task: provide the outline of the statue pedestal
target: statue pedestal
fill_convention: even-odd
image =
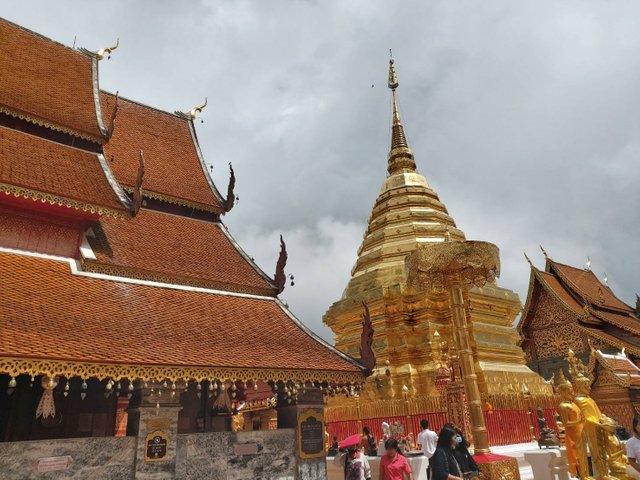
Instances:
[[[517,459],[513,457],[489,453],[487,454],[476,454],[473,457],[477,464],[480,471],[485,476],[485,480],[520,480],[520,473]],[[537,475],[534,479],[538,480]]]
[[[536,480],[569,480],[570,478],[567,467],[567,462],[566,451],[563,447],[562,449],[549,449],[528,451],[524,453],[524,458],[532,467],[533,475]]]

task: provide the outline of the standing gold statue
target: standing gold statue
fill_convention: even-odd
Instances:
[[[574,392],[572,386],[565,377],[563,371],[560,370],[557,386],[557,391],[561,398],[561,402],[559,406],[559,412],[565,431],[565,440],[569,470],[573,477],[578,477],[582,480],[589,478],[586,444],[583,435],[583,418],[579,407],[573,402],[574,396]]]
[[[602,413],[595,401],[590,397],[591,381],[580,372],[574,375],[573,384],[575,392],[575,402],[580,409],[584,420],[584,430],[589,446],[595,477],[600,480],[612,480],[617,479],[624,480],[628,478],[626,474],[627,459],[615,434],[616,422]]]

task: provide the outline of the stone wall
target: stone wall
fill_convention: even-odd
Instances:
[[[90,437],[86,438],[0,443],[0,478],[8,480],[45,479],[120,480],[129,480],[134,478],[134,471],[136,448],[136,437]],[[71,456],[72,464],[65,470],[59,470],[46,473],[40,473],[35,470],[34,463],[43,458]]]
[[[294,480],[296,476],[296,437],[294,429],[280,429],[271,431],[202,433],[194,434],[178,434],[177,447],[176,478],[204,480]]]

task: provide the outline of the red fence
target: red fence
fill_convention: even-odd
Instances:
[[[490,413],[485,411],[484,414],[490,445],[496,446],[520,443],[527,443],[532,440],[530,427],[533,420],[534,432],[537,439],[539,432],[535,412],[523,409],[494,409]],[[415,437],[421,431],[420,420],[425,418],[429,421],[430,429],[438,432],[448,420],[445,412],[433,412],[417,415],[412,415],[410,419],[415,441]],[[358,421],[353,420],[327,423],[326,427],[331,439],[335,435],[339,441],[353,434],[361,433]],[[391,423],[399,422],[403,425],[406,434],[410,433],[407,427],[407,417],[398,416],[396,417],[384,417],[363,419],[360,425],[369,427],[372,434],[378,441],[382,436],[382,422]],[[553,409],[544,409],[544,415],[549,427],[558,430],[553,413]]]

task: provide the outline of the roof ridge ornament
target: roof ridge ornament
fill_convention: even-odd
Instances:
[[[231,162],[229,162],[230,176],[227,193],[227,196],[224,205],[224,210],[223,215],[231,211],[235,204],[236,198],[234,191],[236,180],[235,174]]]
[[[110,59],[112,51],[119,47],[119,38],[117,38],[116,44],[111,47],[106,47],[101,49],[96,52],[91,51],[85,48],[79,48],[79,52],[80,51],[90,56],[95,58],[99,61],[103,60],[106,54],[107,60]]]
[[[173,112],[178,116],[184,119],[193,121],[197,118],[197,114],[202,112],[204,108],[208,105],[208,97],[205,97],[205,101],[202,105],[196,106],[188,112],[183,112],[177,110]]]
[[[134,218],[138,213],[142,205],[143,194],[142,189],[142,185],[144,178],[145,164],[144,157],[144,153],[142,149],[140,151],[139,164],[135,187],[133,192],[133,196],[131,208],[131,214]]]
[[[274,282],[277,289],[277,293],[279,294],[283,292],[285,287],[286,279],[285,269],[288,257],[285,243],[283,239],[282,235],[280,235],[280,250],[279,257],[277,261],[275,274],[274,277]]]

